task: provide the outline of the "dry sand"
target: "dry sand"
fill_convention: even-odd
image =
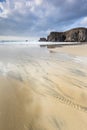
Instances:
[[[0,130],[86,130],[87,128],[87,65],[80,64],[76,62],[73,60],[67,60],[65,61],[60,58],[58,59],[53,57],[56,56],[50,53],[51,58],[45,59],[41,57],[42,58],[32,60],[28,62],[21,64],[14,64],[14,65],[9,63],[9,64],[8,68],[6,64],[4,64],[4,72],[6,68],[7,69],[11,72],[6,71],[6,74],[0,76]],[[56,53],[60,51],[61,49],[61,52],[65,52],[66,48],[71,48],[65,47],[64,48],[60,48],[52,49],[52,51],[56,51]],[[73,56],[74,55],[80,55],[81,50],[79,46],[77,54],[72,51]],[[17,74],[15,73],[18,72]]]

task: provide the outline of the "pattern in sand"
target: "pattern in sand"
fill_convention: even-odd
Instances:
[[[87,64],[83,62],[79,63],[77,59],[76,61],[76,56],[70,55],[66,53],[60,53],[62,52],[54,53],[50,53],[50,51],[45,48],[40,48],[38,47],[34,48],[30,48],[27,46],[14,46],[13,50],[11,46],[0,46],[0,102],[0,130],[79,130],[86,130],[87,126],[87,70]]]

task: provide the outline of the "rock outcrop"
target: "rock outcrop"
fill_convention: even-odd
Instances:
[[[40,38],[39,42],[40,40],[40,42],[44,42],[48,40],[45,38]]]
[[[58,42],[60,42],[65,41],[66,37],[64,33],[65,32],[51,32],[49,36],[47,37],[47,41]]]
[[[67,42],[86,42],[87,40],[87,29],[85,28],[75,28],[77,29],[73,29],[65,32],[66,39],[64,40]]]
[[[76,29],[72,29],[65,32],[52,32],[47,36],[47,40],[46,38],[38,40],[40,41],[44,41],[42,40],[46,41],[57,42],[87,42],[87,28],[74,28]]]

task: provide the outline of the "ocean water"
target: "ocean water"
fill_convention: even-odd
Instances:
[[[52,54],[47,47],[40,47],[40,45],[35,43],[17,42],[11,43],[5,42],[1,42],[0,47],[0,130],[59,130],[57,129],[66,130],[75,130],[73,129],[80,130],[85,130],[87,127],[86,118],[87,120],[87,64],[87,57],[69,55],[68,53],[57,52]],[[81,124],[81,127],[78,125]]]

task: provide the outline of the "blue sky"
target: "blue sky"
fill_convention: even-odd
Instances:
[[[87,0],[0,0],[0,36],[5,37],[27,37],[31,39],[36,39],[43,36],[47,36],[48,35],[50,31],[63,31],[76,27],[87,27]]]

